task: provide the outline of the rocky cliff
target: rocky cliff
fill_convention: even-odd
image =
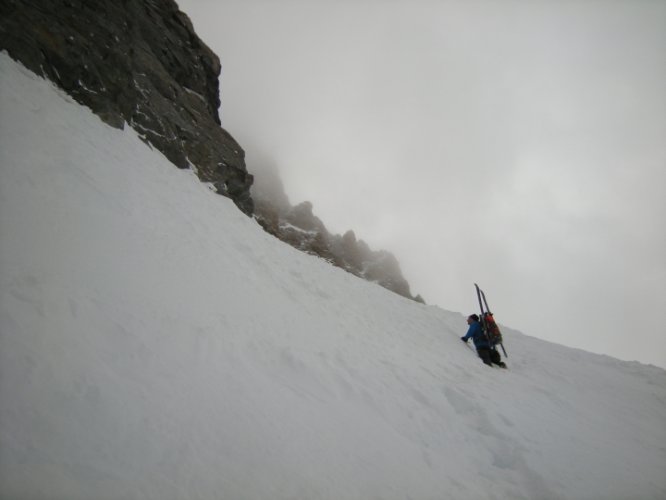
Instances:
[[[121,129],[126,123],[136,130],[147,143],[160,151],[179,168],[193,166],[202,181],[212,183],[220,194],[230,197],[248,216],[254,210],[249,191],[253,180],[246,170],[243,148],[220,126],[218,77],[221,68],[219,59],[196,35],[189,19],[172,0],[1,0],[0,5],[0,48],[34,72],[50,79],[80,103],[88,107],[108,124]]]

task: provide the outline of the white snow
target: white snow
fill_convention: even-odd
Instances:
[[[462,315],[409,301],[277,241],[233,205],[141,142],[133,129],[114,130],[44,81],[0,53],[0,499],[223,499],[666,499],[666,372],[659,368],[621,361],[549,343],[504,328],[509,370],[489,369],[458,339],[467,329]]]
[[[280,229],[286,229],[294,231],[305,235],[316,236],[319,232],[315,230],[308,230],[295,226],[290,223],[286,222],[284,222],[280,223]]]

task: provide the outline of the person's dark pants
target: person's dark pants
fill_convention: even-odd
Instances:
[[[485,364],[489,365],[495,364],[501,366],[505,364],[501,360],[499,352],[495,349],[484,347],[480,347],[482,348],[477,348],[477,352],[479,356]]]

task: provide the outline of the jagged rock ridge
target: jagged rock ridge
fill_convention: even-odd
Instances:
[[[331,234],[321,220],[313,214],[313,203],[306,201],[292,207],[283,189],[281,181],[275,169],[267,169],[258,176],[252,190],[252,195],[255,202],[255,218],[266,231],[296,248],[305,252],[321,257],[332,264],[366,280],[374,282],[402,296],[424,303],[420,296],[412,297],[409,284],[403,276],[397,259],[388,251],[374,251],[362,240],[358,239],[353,231],[348,231],[343,235]]]
[[[121,129],[127,123],[140,133],[145,141],[160,151],[179,168],[188,168],[192,163],[202,181],[212,183],[220,194],[230,197],[247,215],[253,212],[253,204],[249,192],[253,179],[246,169],[243,149],[220,125],[218,110],[220,104],[218,76],[221,70],[219,58],[196,36],[190,21],[173,0],[101,0],[94,2],[82,0],[3,0],[0,4],[0,50],[7,50],[11,56],[39,75],[49,78],[80,103],[87,106],[108,124]]]

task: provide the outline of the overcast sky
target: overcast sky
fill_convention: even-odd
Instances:
[[[293,205],[308,199],[331,232],[341,233],[351,228],[373,248],[394,252],[414,294],[421,294],[428,303],[467,314],[478,310],[473,282],[484,287],[497,320],[532,336],[621,358],[666,366],[666,2],[660,1],[549,1],[301,0],[271,1],[180,0],[179,5],[191,18],[198,34],[222,59],[220,120],[245,149],[248,169],[259,176],[266,165],[278,167]]]

